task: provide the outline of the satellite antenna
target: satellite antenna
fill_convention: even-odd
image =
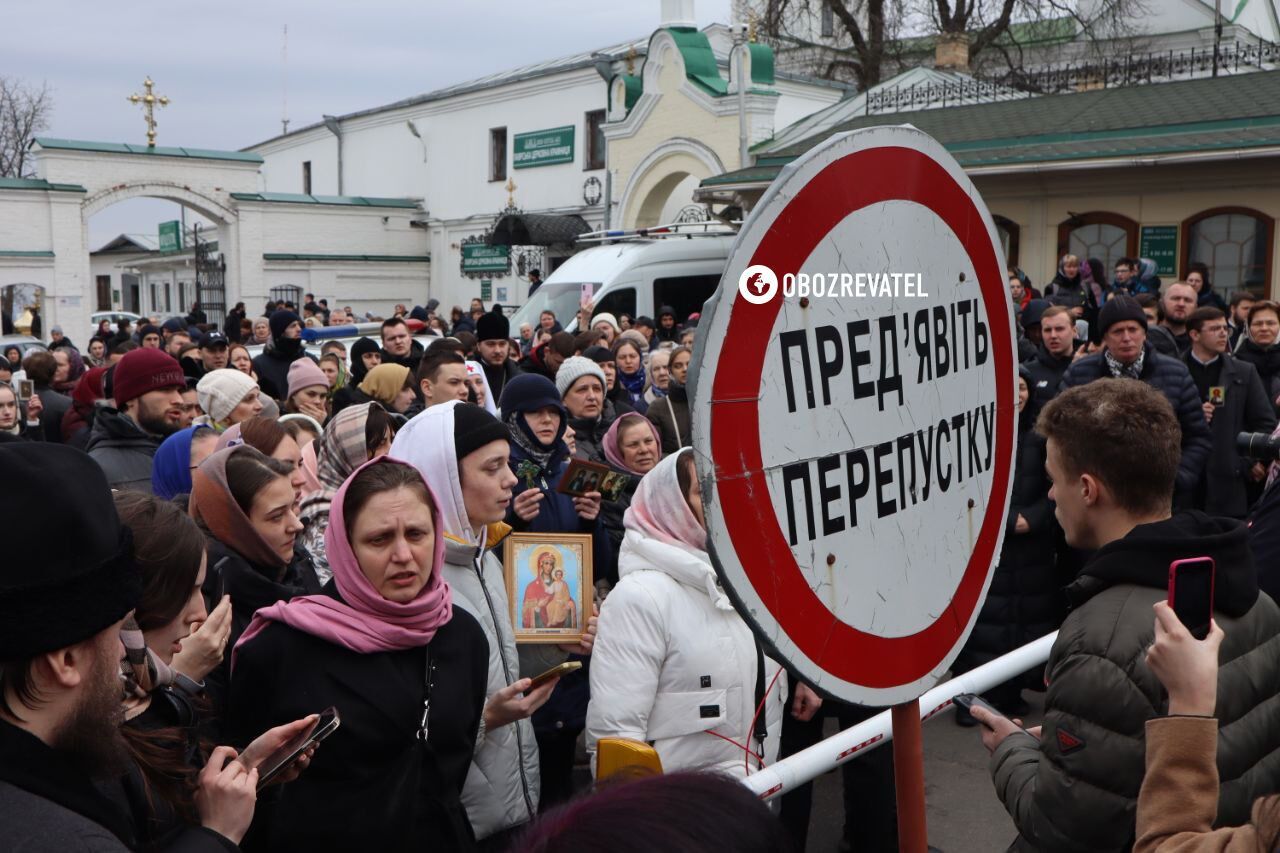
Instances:
[[[282,103],[282,134],[287,134],[289,122],[287,114],[287,24],[283,25],[282,50],[282,86],[283,90]]]

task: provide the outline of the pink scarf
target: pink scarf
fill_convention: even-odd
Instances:
[[[661,436],[656,427],[645,416],[632,412],[628,412],[617,417],[606,432],[602,441],[603,451],[607,461],[617,469],[628,472],[636,476],[644,476],[639,472],[635,471],[625,464],[621,448],[619,445],[622,429],[627,428],[634,418],[648,426],[654,437],[656,451],[660,453],[661,445]]]
[[[346,493],[353,479],[368,466],[379,464],[409,464],[383,455],[360,466],[339,488],[330,507],[330,522],[325,534],[326,553],[341,600],[325,595],[303,596],[258,610],[235,648],[236,652],[274,620],[346,648],[364,654],[421,647],[429,644],[437,630],[452,618],[452,591],[441,575],[445,546],[444,531],[437,498],[428,484],[435,535],[435,542],[430,579],[414,600],[401,604],[384,599],[363,574],[347,537],[343,516]]]
[[[624,515],[624,528],[629,531],[633,530],[647,537],[670,545],[703,551],[707,549],[707,533],[694,515],[680,489],[677,473],[680,458],[686,454],[692,454],[692,450],[686,449],[678,453],[670,454],[641,479],[631,503]]]

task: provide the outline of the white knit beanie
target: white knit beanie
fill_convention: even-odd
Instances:
[[[252,390],[257,390],[257,384],[250,376],[238,370],[228,368],[213,370],[200,379],[197,385],[198,402],[205,413],[216,423],[224,421]]]
[[[575,382],[583,376],[596,376],[600,381],[602,390],[607,388],[607,379],[601,367],[593,360],[580,356],[573,356],[564,361],[557,372],[555,381],[557,389],[563,399]]]

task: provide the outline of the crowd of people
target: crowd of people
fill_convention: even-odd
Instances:
[[[693,460],[686,380],[698,317],[620,318],[584,307],[575,336],[548,313],[514,339],[500,307],[457,315],[441,335],[433,306],[397,311],[350,348],[329,339],[316,358],[301,339],[306,326],[346,324],[347,312],[308,302],[301,314],[277,304],[256,323],[235,306],[223,331],[195,310],[184,321],[100,331],[83,354],[55,327],[49,348],[0,365],[0,466],[10,523],[34,536],[0,579],[0,814],[8,836],[24,849],[318,849],[565,850],[600,819],[574,798],[591,782],[575,771],[580,740],[622,737],[653,741],[672,785],[702,789],[750,825],[740,792],[682,770],[746,775],[778,755],[784,714],[807,720],[821,701],[768,658],[714,579]],[[517,644],[501,555],[509,532],[586,534],[596,579],[576,635],[563,644]],[[341,718],[336,732],[258,790],[268,756],[332,706]],[[597,463],[622,478],[618,488],[570,495],[557,490],[575,458]],[[584,664],[576,673],[533,686],[530,678],[571,658]],[[55,503],[75,523],[56,537],[43,514]],[[21,571],[31,558],[46,567],[40,577]],[[656,803],[674,795],[659,787],[647,795]],[[705,836],[708,828],[691,821],[682,831]],[[24,379],[35,387],[28,399],[15,390]],[[263,342],[255,358],[239,340]]]
[[[318,358],[303,343],[306,326],[345,326],[355,317],[311,299],[250,318],[236,305],[224,330],[196,309],[182,321],[100,330],[83,353],[55,327],[48,351],[0,358],[0,479],[17,546],[0,568],[0,823],[19,849],[805,849],[812,801],[809,786],[783,797],[775,815],[725,778],[743,777],[820,739],[824,718],[851,725],[879,711],[824,700],[768,654],[720,585],[709,553],[686,386],[699,315],[680,318],[668,307],[656,319],[581,310],[578,334],[547,312],[515,335],[501,308],[401,307],[351,346],[324,342]],[[1280,466],[1242,454],[1239,432],[1272,434],[1280,411],[1280,305],[1236,293],[1227,306],[1216,296],[1205,268],[1162,287],[1150,264],[1123,258],[1110,284],[1097,262],[1065,256],[1043,298],[1019,270],[1009,271],[1021,362],[1013,494],[1006,538],[980,617],[953,671],[965,671],[1061,627],[1050,661],[986,694],[1003,714],[957,712],[960,725],[981,725],[995,783],[1026,851],[1255,849],[1194,840],[1217,823],[1247,825],[1253,800],[1280,791],[1280,611],[1267,593],[1280,585],[1257,544],[1275,526],[1258,518]],[[570,643],[517,643],[502,543],[510,533],[578,534],[591,544],[593,608]],[[846,846],[893,851],[898,843],[890,750],[875,750],[843,766]],[[1215,633],[1193,641],[1162,601],[1171,560],[1210,555],[1217,563]],[[600,787],[575,770],[583,742],[591,768],[604,738],[646,741],[661,759],[662,778]],[[270,757],[332,707],[341,718],[334,735],[310,747],[258,790]],[[621,476],[621,487],[561,491],[574,459]],[[1229,837],[1273,839],[1280,824],[1272,800],[1255,808],[1252,824]],[[1023,730],[1024,690],[1046,690],[1044,729]],[[579,670],[535,686],[532,677],[570,659]]]

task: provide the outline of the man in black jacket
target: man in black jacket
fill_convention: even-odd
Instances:
[[[269,318],[272,339],[262,353],[253,359],[253,368],[263,392],[278,401],[286,400],[288,385],[288,371],[292,362],[302,358],[311,358],[301,338],[302,325],[301,320],[295,312],[287,310],[276,310]]]
[[[476,352],[495,401],[500,398],[507,382],[514,377],[521,375],[522,371],[510,357],[510,328],[508,318],[495,306],[494,310],[482,315],[477,323],[477,339]]]
[[[1220,650],[1218,766],[1222,777],[1217,822],[1228,826],[1248,822],[1253,799],[1275,791],[1279,779],[1272,757],[1280,748],[1280,718],[1270,712],[1280,684],[1280,608],[1260,590],[1243,523],[1194,511],[1171,513],[1171,500],[1179,467],[1179,425],[1167,400],[1143,382],[1097,382],[1065,391],[1042,410],[1036,429],[1047,441],[1046,469],[1053,483],[1049,496],[1070,545],[1094,552],[1066,592],[1071,609],[1049,653],[1044,725],[1025,732],[1008,719],[977,709],[995,787],[1020,834],[1010,850],[1049,853],[1120,853],[1134,848],[1136,801],[1144,773],[1143,730],[1147,721],[1167,711],[1167,694],[1144,660],[1154,637],[1152,604],[1166,600],[1171,562],[1205,555],[1215,560],[1214,618],[1227,634]]]
[[[1192,345],[1184,359],[1199,393],[1212,438],[1212,449],[1205,474],[1197,489],[1194,505],[1212,515],[1244,518],[1248,510],[1247,482],[1261,482],[1266,476],[1265,466],[1242,457],[1236,446],[1236,437],[1242,432],[1270,432],[1276,427],[1276,417],[1255,367],[1228,354],[1229,330],[1224,313],[1215,307],[1202,307],[1191,313],[1187,323]]]
[[[1159,325],[1151,328],[1149,337],[1156,350],[1162,354],[1180,359],[1190,349],[1191,343],[1187,328],[1187,321],[1197,304],[1197,296],[1193,287],[1183,281],[1171,284],[1161,299],[1161,307],[1162,319]]]
[[[103,471],[112,487],[151,493],[151,471],[155,453],[163,439],[180,428],[185,415],[185,404],[182,394],[186,387],[186,378],[177,362],[158,349],[142,348],[128,352],[112,370],[112,392],[117,408],[99,407],[85,449]]]
[[[1099,325],[1104,345],[1103,351],[1076,361],[1063,376],[1063,390],[1106,378],[1128,378],[1141,380],[1161,391],[1172,405],[1181,426],[1181,458],[1176,481],[1175,506],[1189,506],[1197,484],[1203,474],[1211,448],[1210,433],[1195,385],[1185,364],[1176,359],[1159,354],[1146,339],[1147,321],[1146,315],[1133,297],[1116,296],[1105,303],[1099,315]],[[1127,449],[1140,456],[1149,449],[1146,443],[1140,442]]]
[[[1035,358],[1023,363],[1030,375],[1029,383],[1030,399],[1028,406],[1030,417],[1034,417],[1058,392],[1063,376],[1072,363],[1075,352],[1075,328],[1069,309],[1062,306],[1049,306],[1040,317],[1041,341]]]
[[[424,353],[424,347],[413,338],[403,317],[396,316],[383,322],[380,330],[382,343],[381,358],[382,363],[397,364],[406,367],[415,374]]]

